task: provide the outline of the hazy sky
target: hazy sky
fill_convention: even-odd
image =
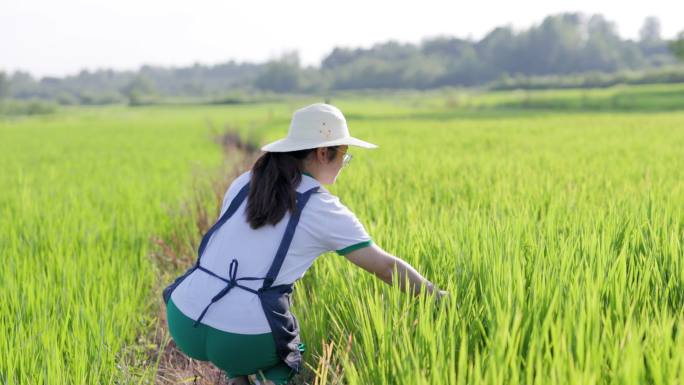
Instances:
[[[369,47],[375,43],[393,39],[403,42],[419,42],[422,38],[440,35],[480,38],[494,27],[508,24],[518,29],[538,23],[548,14],[567,11],[571,12],[600,13],[617,24],[621,37],[636,38],[645,16],[654,15],[661,19],[663,37],[670,38],[684,28],[684,3],[680,0],[655,0],[635,2],[612,0],[525,0],[507,1],[477,0],[465,2],[426,0],[414,1],[348,0],[341,2],[302,0],[274,1],[244,0],[237,2],[226,0],[107,0],[4,0],[0,8],[0,71],[26,70],[37,76],[74,74],[83,68],[93,70],[99,68],[136,69],[142,64],[182,66],[194,63],[213,64],[233,59],[240,61],[264,61],[278,56],[288,50],[298,50],[303,64],[317,64],[334,46],[355,47]]]

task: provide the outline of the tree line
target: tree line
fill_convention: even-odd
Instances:
[[[211,66],[198,64],[180,68],[145,66],[136,71],[119,71],[108,69],[93,71],[83,70],[76,75],[36,79],[26,72],[0,73],[0,98],[53,100],[61,104],[101,104],[127,102],[131,104],[143,104],[163,98],[180,98],[212,100],[229,102],[245,92],[262,91],[281,93],[316,93],[339,90],[378,89],[428,89],[449,86],[489,86],[501,88],[523,87],[527,84],[568,84],[578,87],[609,84],[623,78],[612,74],[662,68],[668,69],[665,75],[648,78],[665,81],[684,81],[684,71],[671,71],[679,56],[684,59],[684,30],[672,42],[662,38],[660,21],[654,17],[645,17],[638,40],[624,39],[618,35],[616,24],[597,14],[564,13],[548,16],[539,23],[523,30],[515,30],[509,26],[496,27],[479,40],[442,36],[427,38],[417,44],[389,41],[366,48],[334,48],[318,66],[303,66],[296,51],[264,63],[240,63],[233,61]],[[586,79],[601,78],[596,84]],[[530,79],[547,79],[543,81],[530,81]]]

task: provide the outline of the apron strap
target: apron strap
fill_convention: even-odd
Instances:
[[[318,190],[318,186],[301,193],[296,192],[297,198],[296,209],[292,214],[288,222],[282,239],[270,268],[264,280],[264,283],[262,287],[259,291],[265,290],[271,287],[278,275],[290,246],[292,240],[303,209],[307,203],[312,194]]]
[[[199,267],[201,257],[206,247],[208,242],[215,231],[219,228],[234,214],[245,199],[249,193],[249,189],[250,183],[248,182],[238,193],[235,197],[230,204],[228,208],[225,212],[220,218],[207,232],[203,237],[198,250],[198,257],[196,262],[196,266]]]
[[[244,278],[237,278],[238,261],[234,258],[230,263],[229,272],[229,279],[226,279],[200,266],[199,269],[206,272],[215,277],[225,282],[226,286],[215,295],[202,311],[200,315],[194,323],[192,327],[198,327],[201,321],[211,306],[213,304],[225,296],[234,287],[238,287],[244,290],[257,294],[257,291],[245,286],[239,284],[238,281],[244,279],[263,279],[261,278],[254,278],[250,277]]]
[[[247,277],[237,278],[238,261],[234,258],[231,262],[229,270],[229,279],[224,278],[205,268],[200,265],[201,256],[209,240],[214,232],[219,228],[236,212],[238,208],[248,195],[250,183],[247,183],[239,192],[233,200],[227,210],[221,217],[208,231],[204,236],[198,250],[198,258],[194,269],[199,269],[225,282],[226,286],[213,297],[210,302],[203,310],[198,318],[193,324],[194,328],[198,326],[212,304],[224,297],[235,286],[258,295],[263,291],[268,289],[276,279],[284,260],[294,235],[295,230],[300,218],[301,213],[312,194],[318,190],[317,186],[303,193],[296,192],[297,198],[296,207],[288,222],[282,239],[271,266],[266,277],[262,278],[252,277]],[[260,289],[256,291],[250,288],[239,284],[239,280],[260,280],[264,279],[264,284]]]

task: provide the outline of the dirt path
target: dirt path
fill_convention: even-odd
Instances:
[[[184,383],[202,385],[209,384],[228,384],[224,373],[211,364],[190,359],[179,351],[173,341],[169,339],[166,327],[166,308],[161,298],[161,291],[175,276],[196,261],[196,250],[187,246],[196,244],[198,240],[214,222],[220,211],[224,193],[233,179],[251,167],[259,154],[258,150],[254,145],[244,142],[236,133],[228,132],[215,139],[224,148],[224,171],[212,183],[216,203],[214,212],[208,212],[204,209],[199,196],[191,203],[197,210],[198,215],[195,219],[197,234],[172,234],[166,239],[156,238],[152,239],[158,246],[158,251],[153,257],[160,270],[160,280],[156,290],[157,298],[158,320],[152,340],[154,345],[159,347],[150,361],[159,363],[154,384],[165,385]]]

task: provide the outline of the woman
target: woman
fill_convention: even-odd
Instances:
[[[205,235],[200,246],[197,263],[165,290],[169,331],[179,349],[192,358],[210,361],[225,371],[231,384],[249,384],[247,375],[256,374],[266,383],[285,385],[302,366],[302,347],[297,320],[289,310],[292,284],[302,276],[320,254],[335,251],[387,283],[399,278],[400,286],[404,291],[403,281],[408,277],[411,292],[417,294],[423,291],[445,295],[404,261],[387,253],[375,244],[355,215],[321,185],[333,184],[342,167],[350,161],[351,155],[346,153],[349,145],[372,149],[378,146],[349,136],[345,119],[340,110],[330,104],[316,103],[294,112],[287,137],[262,147],[264,154],[256,161],[251,170],[239,176],[231,185],[225,195],[220,219]]]

